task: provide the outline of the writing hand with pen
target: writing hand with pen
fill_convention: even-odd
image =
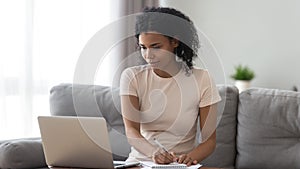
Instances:
[[[197,160],[193,160],[188,154],[182,154],[178,156],[173,152],[169,152],[163,145],[159,143],[157,139],[154,139],[154,142],[159,148],[153,155],[152,157],[153,161],[159,164],[169,164],[173,162],[176,162],[185,164],[188,166],[197,164],[198,162]]]

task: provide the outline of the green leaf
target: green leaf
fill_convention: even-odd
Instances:
[[[231,75],[231,79],[232,78],[236,80],[244,80],[248,81],[252,80],[255,76],[255,74],[250,68],[246,66],[239,65],[235,67],[235,74]]]

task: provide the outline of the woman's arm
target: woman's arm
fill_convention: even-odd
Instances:
[[[178,161],[180,163],[184,163],[189,165],[198,163],[199,162],[203,160],[207,157],[214,151],[216,144],[216,133],[217,113],[217,103],[212,105],[201,108],[199,108],[200,122],[200,126],[202,139],[202,143],[200,143],[197,147],[187,154],[182,154],[184,155],[179,156]]]
[[[123,119],[125,127],[125,130],[128,141],[131,146],[135,147],[135,149],[147,156],[151,157],[155,150],[155,147],[154,147],[141,135],[140,130],[140,119],[139,102],[138,97],[129,95],[125,95],[127,96],[121,96],[121,106]]]
[[[125,95],[127,96],[121,96],[121,106],[126,135],[129,143],[132,146],[138,151],[150,158],[152,158],[154,162],[158,163],[162,163],[165,164],[173,162],[174,156],[172,156],[172,155],[159,150],[160,149],[156,147],[151,144],[141,135],[140,130],[140,113],[139,102],[138,97],[129,95]]]

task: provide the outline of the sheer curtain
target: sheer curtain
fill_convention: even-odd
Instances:
[[[60,83],[68,82],[72,83],[75,65],[82,49],[86,43],[97,31],[110,22],[111,12],[110,14],[111,4],[110,0],[91,0],[87,1],[83,0],[46,0],[42,1],[34,0],[1,0],[0,3],[0,103],[0,140],[27,137],[39,136],[37,120],[37,115],[49,115],[49,91],[51,87]],[[107,84],[105,77],[99,83]],[[105,64],[109,66],[109,61]]]

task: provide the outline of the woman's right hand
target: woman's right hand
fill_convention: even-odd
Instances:
[[[177,158],[174,152],[168,152],[161,150],[163,149],[158,149],[154,154],[153,152],[152,159],[153,161],[158,164],[168,164],[176,161],[177,159]]]

